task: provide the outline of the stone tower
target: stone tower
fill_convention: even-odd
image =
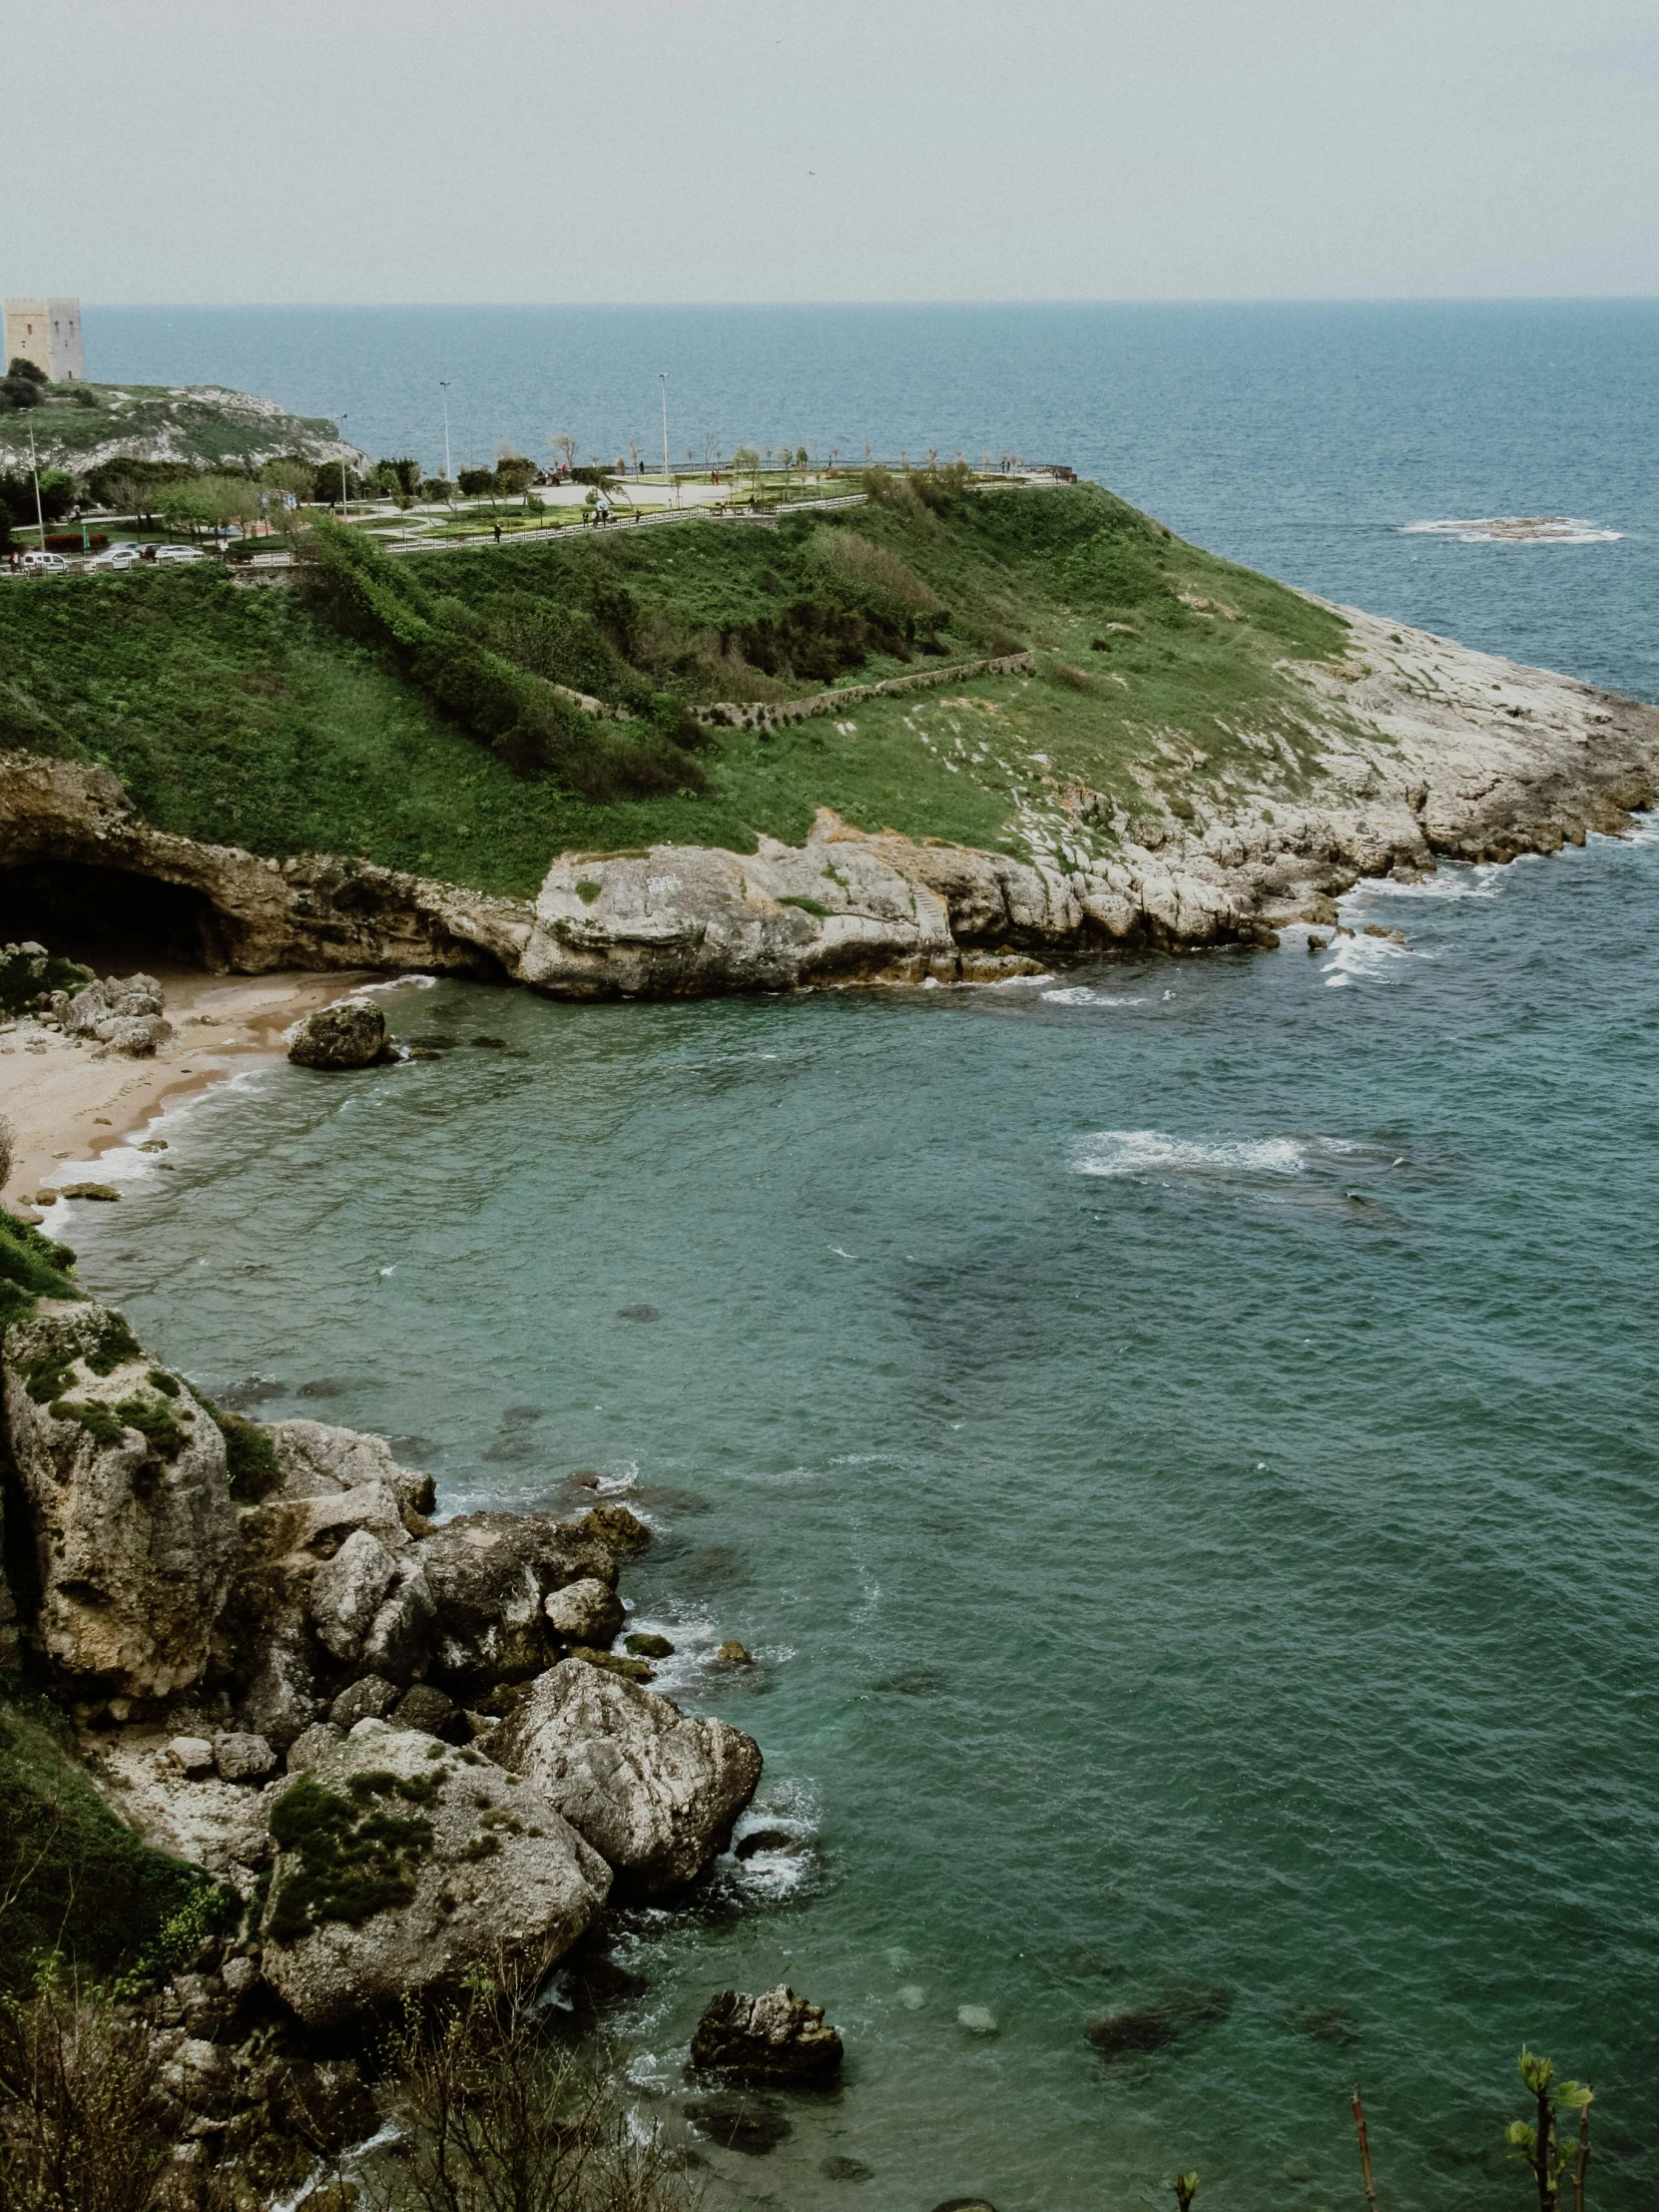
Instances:
[[[78,298],[6,299],[4,303],[4,363],[0,363],[0,374],[13,358],[22,356],[39,367],[52,382],[83,381],[86,375]]]

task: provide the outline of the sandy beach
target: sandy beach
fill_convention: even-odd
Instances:
[[[116,1148],[163,1111],[253,1065],[281,1056],[281,1031],[301,1014],[376,979],[364,971],[286,971],[248,977],[213,975],[196,969],[151,967],[165,992],[165,1012],[176,1033],[152,1058],[132,1059],[95,1044],[75,1041],[26,1017],[0,1025],[0,1109],[16,1130],[15,1158],[3,1202],[30,1215],[53,1198],[60,1178],[79,1181],[105,1151]],[[77,1162],[79,1173],[65,1177],[64,1162]]]

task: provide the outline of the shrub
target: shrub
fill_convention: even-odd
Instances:
[[[811,548],[815,556],[834,575],[859,590],[886,598],[914,614],[944,614],[946,602],[896,554],[849,529],[824,528],[815,533]]]
[[[6,2146],[0,2158],[0,2212],[145,2212],[162,2201],[173,2149],[168,2111],[144,2024],[118,2011],[105,1993],[80,1996],[50,1980],[32,1999],[0,2005],[0,2121]]]
[[[462,2000],[426,2014],[411,2004],[382,2050],[383,2077],[403,2133],[404,2157],[363,2170],[361,2180],[372,2212],[409,2206],[427,2212],[686,2212],[693,2202],[657,2134],[630,2123],[626,2085],[607,2066],[586,2060],[557,2043],[534,2004],[534,1982],[509,1980],[479,1969]]]

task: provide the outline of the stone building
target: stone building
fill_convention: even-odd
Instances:
[[[33,362],[53,382],[80,381],[86,378],[79,303],[77,298],[7,298],[4,303],[4,366],[19,355]]]

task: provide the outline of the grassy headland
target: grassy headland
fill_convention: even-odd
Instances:
[[[477,552],[388,556],[323,529],[308,585],[240,590],[216,570],[41,580],[0,591],[0,745],[105,763],[158,828],[278,856],[311,849],[358,855],[488,890],[529,894],[558,849],[622,850],[665,839],[753,850],[757,832],[799,842],[822,805],[856,825],[1025,853],[1042,845],[1057,792],[1080,785],[1132,813],[1154,798],[1189,806],[1238,782],[1301,789],[1317,765],[1306,695],[1279,666],[1339,653],[1345,626],[1286,587],[1198,550],[1096,486],[968,492],[900,477],[862,508],[785,517],[775,529],[705,520]],[[1034,651],[1036,671],[872,700],[775,732],[692,729],[690,713],[717,702],[783,699],[1020,649]],[[1065,834],[1110,843],[1105,810]],[[567,692],[598,698],[612,712],[585,716]]]
[[[45,386],[41,402],[20,411],[0,413],[0,470],[28,467],[32,431],[40,464],[79,473],[114,456],[186,461],[205,466],[255,466],[277,455],[296,454],[318,461],[339,450],[337,426],[325,419],[296,417],[273,401],[215,386],[180,387],[84,382]]]

